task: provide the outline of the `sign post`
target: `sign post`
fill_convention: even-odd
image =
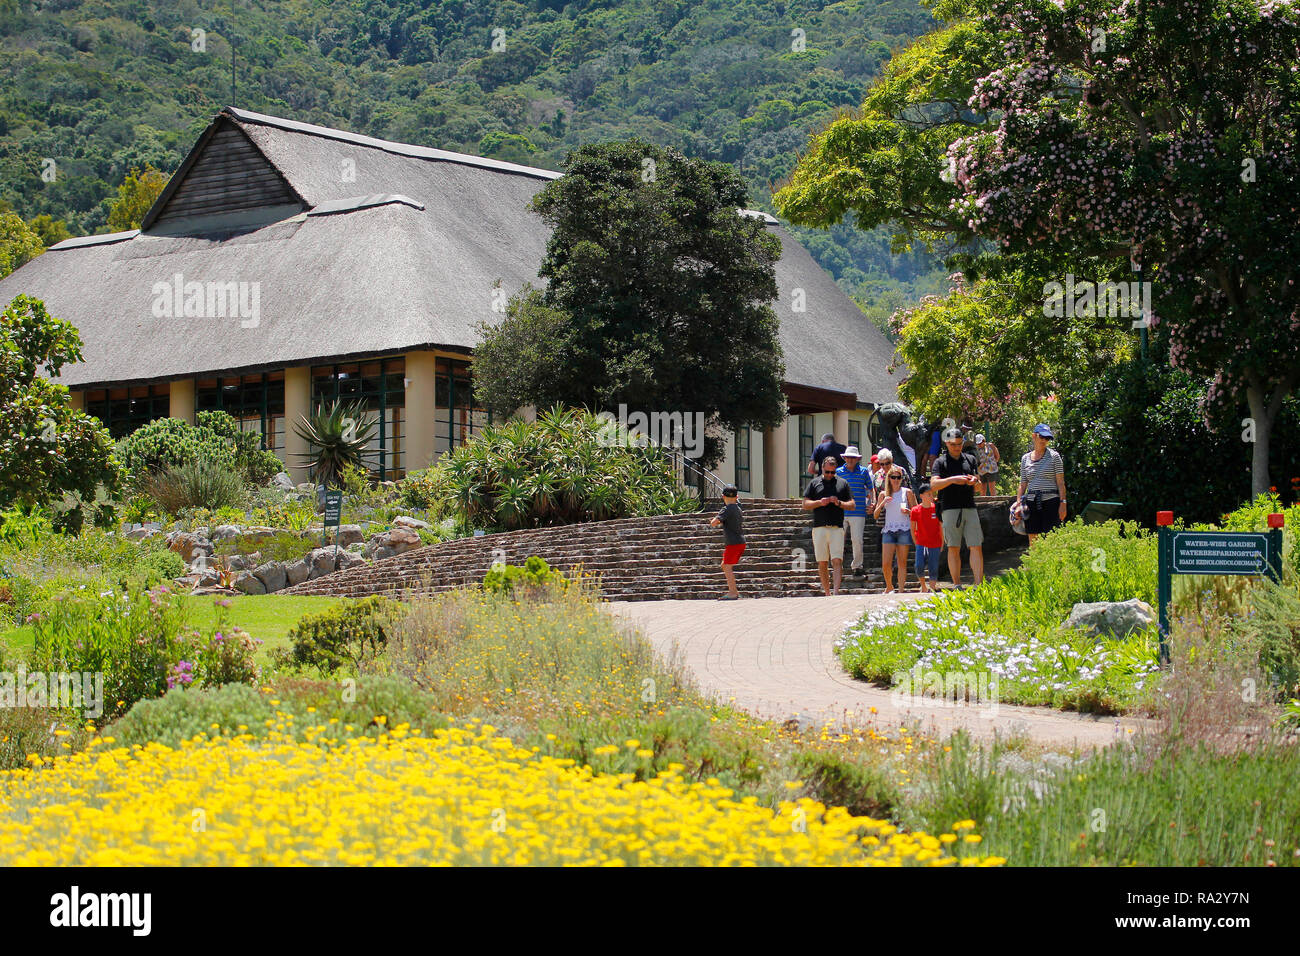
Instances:
[[[334,540],[335,544],[335,562],[337,566],[339,529],[341,522],[341,514],[343,495],[342,490],[334,491],[327,490],[325,494],[324,533],[323,547],[329,544],[329,530],[332,523],[335,530]]]
[[[1173,511],[1157,512],[1158,538],[1158,590],[1160,642],[1159,657],[1162,664],[1169,664],[1168,633],[1168,606],[1172,598],[1172,578],[1174,574],[1231,575],[1235,574],[1266,575],[1278,583],[1281,579],[1284,515],[1276,513],[1268,516],[1269,532],[1202,532],[1173,530]]]

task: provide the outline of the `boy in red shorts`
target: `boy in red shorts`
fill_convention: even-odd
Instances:
[[[734,572],[734,567],[738,562],[746,547],[743,531],[743,523],[742,510],[738,502],[738,489],[733,485],[727,485],[722,491],[724,506],[710,522],[711,526],[724,528],[724,552],[722,562],[722,568],[728,587],[728,594],[720,600],[735,600],[739,598]]]

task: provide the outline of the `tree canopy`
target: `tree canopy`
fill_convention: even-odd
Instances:
[[[51,381],[65,365],[81,360],[81,345],[78,331],[69,323],[49,315],[42,301],[20,294],[0,314],[0,507],[62,504],[66,495],[79,502],[102,501],[106,494],[116,494],[121,480],[109,432],[95,419],[71,407],[68,389]],[[81,521],[81,508],[61,509],[64,523]]]
[[[552,229],[540,275],[549,282],[541,298],[526,293],[499,327],[487,330],[477,355],[486,360],[482,393],[489,404],[562,402],[599,411],[625,404],[633,411],[703,413],[709,422],[728,428],[777,425],[785,410],[780,388],[783,372],[776,316],[768,304],[777,297],[774,265],[781,245],[759,219],[738,214],[746,196],[743,182],[729,165],[688,159],[679,152],[634,139],[576,149],[565,163],[566,175],[549,183],[533,200],[533,208]],[[557,350],[544,366],[493,367],[494,362],[550,346]],[[530,383],[529,393],[491,394],[514,376]],[[706,446],[705,460],[717,461],[722,444],[716,434]]]
[[[835,220],[851,209],[864,226],[897,219],[900,238],[982,240],[1003,257],[1039,256],[1034,266],[1045,283],[1069,272],[1097,282],[1120,278],[1136,260],[1154,286],[1152,323],[1161,325],[1171,341],[1170,360],[1182,369],[1215,378],[1207,399],[1248,403],[1252,420],[1254,491],[1268,488],[1268,433],[1283,400],[1300,379],[1300,322],[1294,277],[1300,234],[1295,226],[1300,180],[1296,143],[1300,15],[1292,6],[1246,0],[1167,0],[1119,4],[1103,0],[954,0],[935,9],[950,25],[896,58],[857,115],[842,117],[824,131],[776,201],[782,212],[810,225]],[[1072,329],[1080,316],[1067,314],[1056,318]]]

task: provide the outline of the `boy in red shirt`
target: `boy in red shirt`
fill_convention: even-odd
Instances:
[[[921,483],[920,490],[921,504],[911,509],[912,538],[916,548],[914,567],[916,575],[921,584],[921,592],[926,593],[938,590],[938,580],[939,560],[943,545],[942,526],[936,515],[934,494],[929,483]],[[923,567],[928,567],[928,579],[923,574]]]

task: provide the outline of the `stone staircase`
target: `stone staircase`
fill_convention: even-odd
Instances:
[[[711,599],[726,593],[720,566],[724,535],[707,524],[722,503],[715,500],[701,513],[635,518],[492,534],[425,547],[367,565],[323,576],[276,593],[362,597],[374,594],[423,595],[479,583],[494,560],[520,565],[530,556],[539,555],[552,566],[568,571],[579,565],[587,572],[599,575],[603,594],[613,600]],[[745,596],[813,596],[821,594],[812,548],[810,515],[802,510],[798,500],[746,499],[742,501],[747,549],[737,570],[738,587]],[[868,520],[864,544],[867,579],[845,577],[844,593],[879,593],[885,588],[880,568],[880,525]],[[846,570],[851,561],[851,545],[846,532]]]

